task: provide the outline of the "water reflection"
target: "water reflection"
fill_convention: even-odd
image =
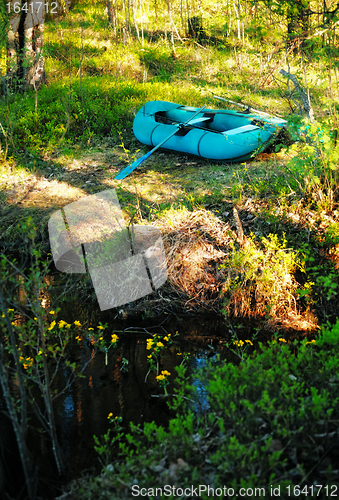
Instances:
[[[171,414],[164,397],[151,397],[165,394],[155,379],[155,373],[150,373],[145,383],[145,378],[149,368],[147,361],[146,339],[155,333],[165,335],[171,334],[174,341],[165,351],[159,368],[171,372],[168,392],[173,393],[171,382],[175,377],[176,372],[175,367],[181,363],[183,354],[191,353],[188,365],[192,383],[197,389],[194,410],[199,413],[208,410],[206,380],[197,377],[197,372],[206,368],[209,358],[218,352],[226,357],[227,353],[223,346],[226,329],[224,324],[217,317],[174,319],[170,316],[144,323],[139,319],[129,323],[118,319],[116,310],[101,312],[94,304],[69,299],[61,305],[59,298],[66,284],[50,275],[47,282],[54,285],[53,293],[43,290],[42,303],[47,309],[61,307],[57,319],[73,323],[76,319],[83,325],[81,343],[75,341],[69,356],[71,362],[76,362],[83,372],[83,377],[76,378],[72,385],[68,386],[70,373],[68,367],[60,368],[55,378],[55,390],[61,394],[54,400],[57,431],[70,478],[98,463],[94,446],[93,435],[99,436],[107,432],[109,424],[107,417],[111,412],[115,416],[122,416],[126,429],[131,421],[136,424],[154,420],[157,424],[166,425]],[[105,334],[109,340],[114,332],[118,332],[119,339],[117,347],[109,350],[106,366],[104,353],[95,351],[93,340],[88,334],[88,328],[97,326],[100,322],[109,324]],[[41,455],[46,455],[46,443],[40,442]]]
[[[93,448],[93,434],[99,436],[107,431],[109,424],[107,417],[109,413],[123,417],[123,422],[126,428],[131,420],[136,424],[154,420],[159,424],[166,425],[171,413],[165,402],[165,398],[151,396],[164,394],[155,378],[155,373],[151,373],[145,380],[148,369],[146,343],[147,334],[120,334],[118,348],[108,351],[108,362],[106,366],[104,353],[98,352],[93,358],[92,347],[86,340],[77,346],[74,355],[82,367],[86,366],[83,378],[77,378],[73,385],[61,396],[57,398],[56,419],[59,430],[61,445],[66,459],[72,470],[72,475],[96,463],[97,455]],[[191,382],[197,389],[194,410],[200,414],[209,408],[204,378],[198,378],[197,373],[207,367],[210,352],[186,335],[183,339],[178,337],[165,353],[161,361],[160,370],[167,370],[172,374],[170,381],[176,373],[175,368],[183,359],[178,353],[190,352],[189,367]],[[67,371],[58,373],[57,388],[62,389],[67,379]],[[128,359],[128,368],[126,372],[122,370],[122,358]],[[173,394],[173,385],[169,385],[168,392]]]
[[[192,384],[196,391],[196,395],[194,399],[194,409],[196,413],[200,414],[208,410],[210,406],[207,398],[206,379],[203,378],[204,369],[206,369],[208,362],[206,355],[205,356],[192,358],[190,364],[190,368],[191,374],[199,374],[198,378],[193,376]]]

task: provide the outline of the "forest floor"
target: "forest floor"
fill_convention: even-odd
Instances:
[[[78,199],[108,189],[116,189],[127,224],[155,225],[161,230],[168,260],[169,282],[158,292],[126,307],[125,317],[145,313],[157,316],[165,311],[199,313],[212,310],[221,316],[224,303],[223,288],[227,275],[220,269],[231,252],[232,244],[239,242],[239,230],[234,214],[235,206],[246,238],[262,239],[272,234],[287,235],[288,242],[298,254],[298,244],[315,238],[319,241],[329,225],[337,223],[339,214],[336,210],[320,211],[303,203],[303,197],[291,206],[288,201],[284,204],[268,191],[273,180],[284,174],[289,157],[285,149],[278,153],[263,153],[244,164],[218,164],[194,157],[163,150],[157,152],[122,182],[113,179],[120,170],[132,161],[127,146],[135,152],[140,144],[131,136],[121,146],[110,137],[87,148],[76,146],[44,156],[40,169],[18,176],[18,169],[4,169],[0,178],[6,196],[1,205],[1,244],[9,249],[25,249],[25,242],[22,238],[21,226],[30,216],[37,227],[37,239],[43,243],[45,250],[49,251],[47,223],[53,212]],[[278,330],[299,335],[314,334],[318,329],[318,316],[313,307],[299,304],[286,313],[266,318],[264,323],[269,330]],[[314,256],[319,264],[327,260],[336,270],[339,260],[339,253],[320,248],[314,249]],[[267,182],[267,196],[255,196],[253,189],[259,182],[261,191]],[[296,271],[300,289],[307,281],[306,274]],[[257,317],[261,315],[248,311],[248,316]],[[323,314],[328,314],[329,301]],[[237,316],[242,314],[233,310]]]
[[[273,321],[273,328],[290,328],[314,333],[322,321],[335,320],[338,285],[339,235],[336,177],[337,165],[334,130],[337,119],[333,96],[339,90],[331,87],[337,76],[329,74],[327,59],[312,59],[312,51],[296,54],[270,47],[255,37],[250,37],[244,46],[237,40],[226,40],[222,29],[203,45],[188,39],[177,40],[174,53],[167,32],[146,32],[141,44],[131,38],[128,43],[115,39],[102,12],[93,5],[86,5],[87,23],[83,23],[83,6],[79,4],[67,15],[48,25],[45,34],[47,84],[35,94],[11,96],[2,111],[3,134],[1,138],[0,189],[0,247],[8,251],[27,251],[27,239],[24,228],[35,227],[37,240],[49,252],[48,220],[53,212],[82,197],[108,189],[115,188],[127,224],[155,225],[161,230],[168,258],[169,272],[168,285],[179,295],[178,304],[171,295],[173,305],[200,311],[209,308],[220,314]],[[294,130],[304,124],[296,106],[298,95],[278,71],[285,66],[305,84],[318,122],[302,134],[302,139],[295,149],[286,147],[277,153],[265,153],[246,163],[232,165],[212,163],[206,160],[166,151],[158,151],[122,182],[113,180],[117,172],[147,151],[132,135],[132,121],[138,109],[146,102],[156,99],[220,109],[231,106],[212,97],[219,94],[270,113],[284,116]],[[165,306],[156,294],[155,302],[142,305],[143,309],[161,312]],[[316,147],[309,147],[311,141],[318,143]],[[305,57],[307,61],[307,80],[305,72]]]

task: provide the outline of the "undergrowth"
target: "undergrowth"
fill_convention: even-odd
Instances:
[[[297,269],[302,269],[302,265],[295,252],[286,248],[287,243],[286,239],[279,241],[277,235],[270,234],[268,238],[262,237],[260,246],[254,242],[254,235],[247,239],[243,248],[237,249],[233,243],[231,252],[223,267],[228,269],[228,275],[222,291],[226,297],[225,304],[225,313],[243,317],[266,317],[274,318],[285,315],[292,311],[296,312],[297,308],[295,295],[298,285],[294,275]]]
[[[177,393],[181,401],[175,417],[171,418],[167,429],[150,422],[140,426],[131,425],[129,433],[122,440],[120,422],[112,418],[112,455],[107,454],[109,447],[104,449],[106,464],[100,476],[90,480],[82,479],[78,486],[72,485],[72,498],[79,500],[93,498],[100,492],[101,498],[123,498],[143,491],[146,498],[162,498],[160,492],[164,495],[165,487],[198,488],[202,484],[214,489],[232,488],[235,494],[259,487],[269,496],[271,487],[280,489],[280,498],[289,498],[295,484],[306,491],[312,483],[318,498],[326,498],[326,492],[320,490],[320,485],[339,485],[338,462],[336,451],[338,444],[338,408],[339,394],[338,375],[339,361],[337,353],[339,338],[339,321],[334,327],[325,326],[316,341],[304,341],[291,345],[275,340],[252,354],[243,356],[238,365],[214,361],[203,375],[208,396],[209,408],[203,415],[194,414],[190,401],[196,397],[182,366],[178,368]],[[199,498],[208,498],[208,491],[201,489]],[[174,490],[168,489],[168,498],[175,498]],[[114,432],[118,432],[119,444],[114,437]]]
[[[307,88],[317,117],[313,125],[296,115],[295,98],[275,70],[284,66],[304,80],[304,53],[286,55],[276,44],[276,31],[250,23],[247,41],[225,36],[231,33],[221,10],[206,19],[204,40],[170,40],[167,32],[148,30],[140,42],[111,31],[98,2],[83,2],[66,16],[45,26],[45,51],[47,82],[38,93],[4,95],[0,103],[1,216],[6,227],[1,227],[1,244],[22,237],[21,220],[31,214],[41,234],[45,231],[52,202],[48,196],[42,207],[20,205],[33,188],[24,186],[28,177],[55,176],[54,192],[60,192],[59,176],[68,174],[59,161],[63,154],[67,160],[107,141],[106,150],[119,143],[124,164],[134,161],[139,147],[132,139],[132,124],[136,111],[147,101],[155,99],[214,108],[218,106],[212,95],[220,94],[287,117],[294,145],[281,144],[282,150],[242,165],[193,164],[185,157],[155,155],[143,172],[137,171],[122,184],[114,184],[115,169],[100,179],[94,190],[115,186],[130,220],[153,221],[172,213],[167,222],[168,239],[180,232],[177,244],[177,281],[189,283],[185,291],[204,301],[216,283],[209,274],[209,289],[199,286],[208,281],[198,265],[206,263],[211,244],[230,244],[226,255],[220,256],[223,293],[226,316],[247,316],[269,320],[277,332],[276,319],[292,325],[291,315],[311,310],[324,321],[337,318],[338,268],[339,257],[337,112],[339,91],[327,85],[338,76],[336,69],[328,68],[329,54],[317,41],[308,40]],[[251,341],[235,340],[240,364],[212,363],[205,374],[209,410],[199,416],[193,411],[195,395],[182,365],[178,372],[176,397],[167,394],[168,371],[159,372],[158,356],[163,345],[149,354],[150,369],[156,367],[158,380],[175,415],[166,429],[153,423],[130,427],[130,433],[122,433],[120,417],[112,417],[112,430],[95,442],[104,468],[100,477],[79,480],[70,487],[72,499],[125,498],[145,487],[148,498],[159,498],[153,487],[209,485],[213,489],[232,488],[235,494],[242,488],[265,488],[266,497],[277,487],[281,498],[292,497],[288,485],[339,485],[338,440],[338,350],[339,322],[325,327],[315,343],[305,339],[297,345],[287,345],[283,336],[249,356]],[[237,246],[235,232],[228,231],[232,223],[232,207],[243,211],[244,246]],[[316,488],[303,490],[303,496],[329,497]],[[76,178],[68,177],[66,183],[83,186],[82,194],[93,192]],[[0,69],[7,68],[4,46],[0,55]],[[187,248],[196,254],[195,266],[187,257]],[[303,322],[300,337],[304,337],[311,323]],[[24,185],[19,197],[15,186]],[[200,498],[208,498],[208,492],[202,490]],[[249,215],[255,222],[246,227]],[[100,339],[102,350],[108,349]],[[173,490],[166,498],[174,498]]]

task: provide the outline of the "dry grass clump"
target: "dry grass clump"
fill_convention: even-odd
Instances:
[[[286,248],[286,240],[279,240],[276,235],[270,235],[259,242],[252,237],[246,239],[239,245],[239,236],[230,227],[229,223],[224,223],[212,213],[203,209],[190,212],[186,209],[169,211],[155,223],[162,232],[167,257],[169,281],[174,289],[186,297],[185,306],[208,306],[223,312],[229,316],[263,319],[269,328],[279,329],[314,330],[316,326],[316,320],[298,311],[297,290],[300,286],[296,280],[295,273],[302,268],[296,251]]]
[[[238,239],[228,223],[224,223],[209,211],[203,209],[192,212],[184,209],[180,211],[170,210],[157,224],[162,231],[167,256],[169,280],[174,288],[189,295],[188,303],[193,304],[199,302],[211,306],[219,306],[229,316],[278,319],[297,313],[296,292],[299,285],[293,275],[300,265],[295,252],[285,248],[285,242],[279,242],[277,237],[273,235],[262,239],[261,246],[251,238],[245,239],[244,244],[237,244]]]
[[[188,300],[185,305],[203,304],[207,306],[215,306],[220,299],[220,290],[225,278],[225,271],[219,269],[229,250],[232,237],[229,224],[225,224],[212,213],[206,210],[202,209],[191,212],[185,209],[179,210],[170,210],[160,219],[155,223],[162,232],[164,245],[167,257],[169,282],[176,290],[189,296]]]
[[[258,241],[253,237],[243,237],[242,243],[238,234],[231,230],[230,224],[222,221],[208,210],[201,209],[191,212],[184,208],[180,210],[170,210],[153,224],[161,230],[167,259],[169,283],[172,291],[169,307],[184,310],[207,308],[234,317],[253,318],[264,321],[267,328],[277,330],[314,331],[317,327],[317,320],[311,312],[301,312],[299,308],[297,290],[300,286],[295,277],[296,271],[302,267],[296,252],[286,247],[286,241],[278,239],[277,235],[271,235]]]
[[[288,312],[286,316],[279,318],[271,318],[267,321],[265,325],[268,330],[273,331],[281,330],[308,333],[313,333],[319,329],[318,319],[312,311],[308,308],[304,313],[300,313],[293,311]]]

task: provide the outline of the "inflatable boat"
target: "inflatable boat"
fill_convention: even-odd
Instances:
[[[280,118],[268,115],[248,112],[239,112],[231,110],[220,110],[204,109],[198,113],[200,109],[165,101],[149,101],[136,114],[133,124],[133,131],[136,138],[143,144],[154,147],[165,141],[160,147],[167,149],[195,155],[211,160],[229,162],[239,162],[247,160],[262,152],[275,140],[281,129],[286,127],[287,122]]]

